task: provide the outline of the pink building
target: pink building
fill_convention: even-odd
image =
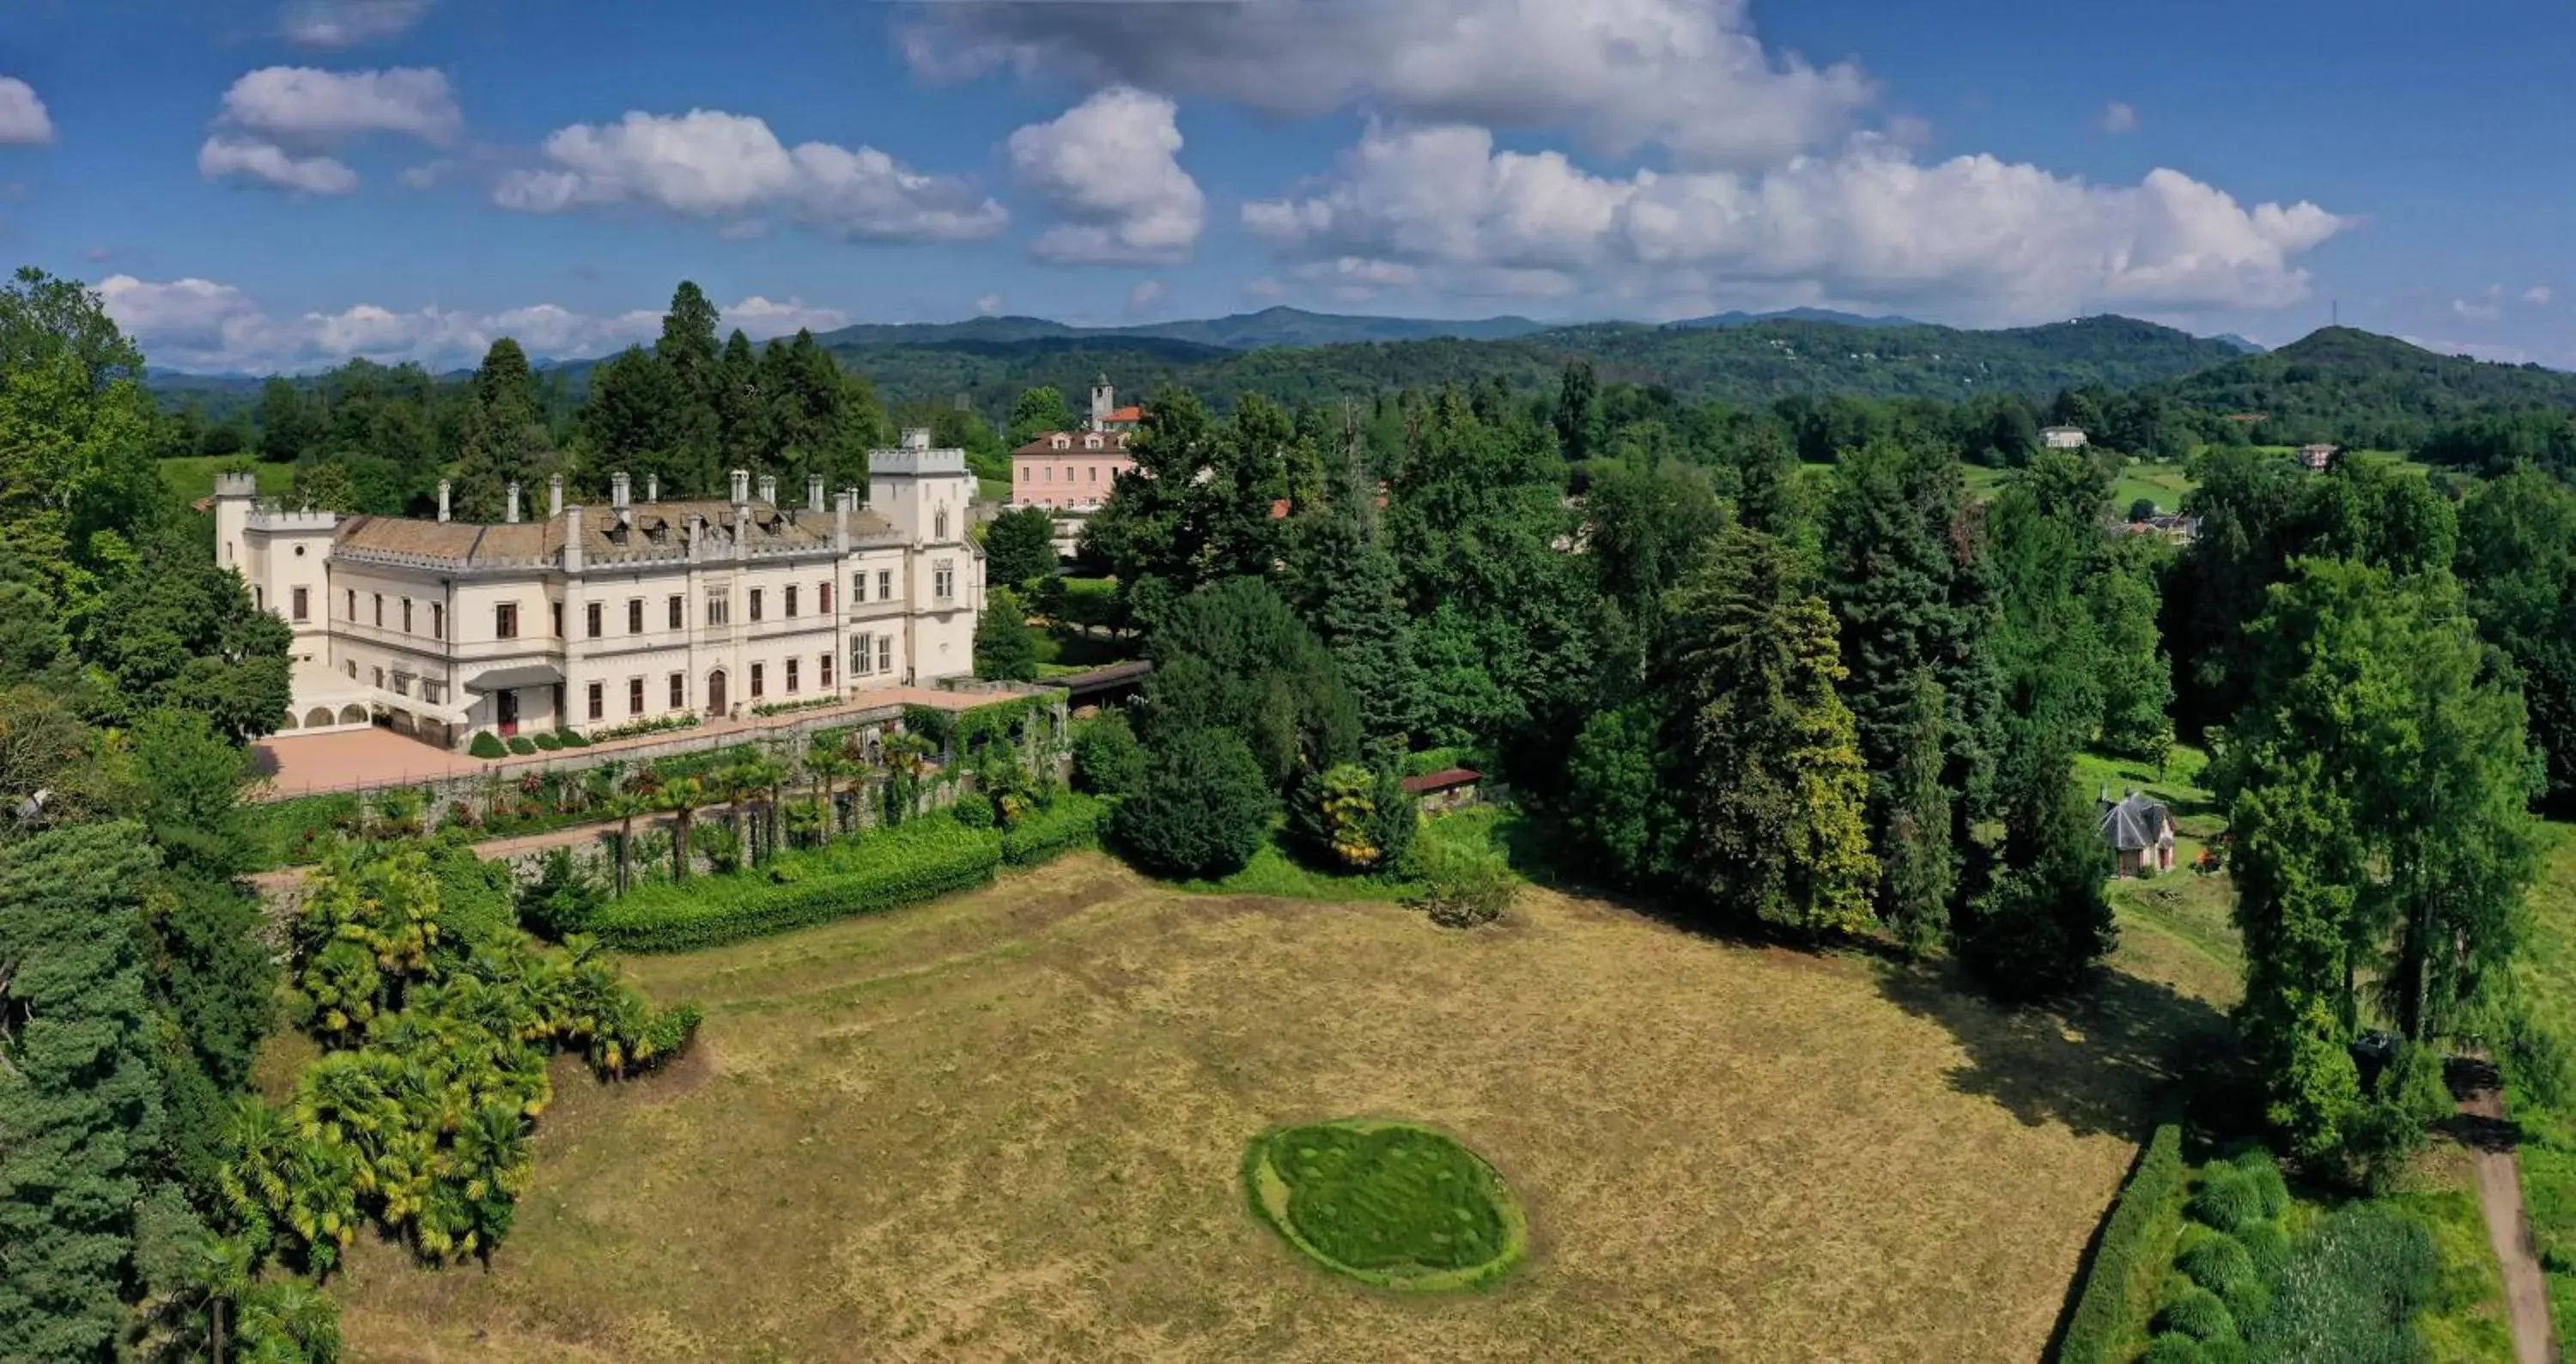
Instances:
[[[1134,470],[1135,462],[1126,452],[1128,431],[1049,432],[1012,452],[1012,507],[1037,506],[1069,510],[1094,510],[1107,500],[1118,474]]]
[[[1134,460],[1126,452],[1127,440],[1143,419],[1141,407],[1116,407],[1114,391],[1104,378],[1091,391],[1091,417],[1082,430],[1044,433],[1012,452],[1012,507],[1039,506],[1073,512],[1096,510],[1109,497],[1118,474],[1134,470]]]

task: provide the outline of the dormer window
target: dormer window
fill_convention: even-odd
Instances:
[[[1096,433],[1085,437],[1085,448],[1095,450],[1101,448],[1101,439]]]
[[[1053,437],[1052,444],[1053,448],[1061,450],[1070,448],[1070,438],[1062,433]]]

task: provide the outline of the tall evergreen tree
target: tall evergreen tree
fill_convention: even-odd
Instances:
[[[1735,528],[1721,536],[1708,561],[1677,589],[1674,610],[1680,731],[1686,736],[1689,837],[1682,854],[1698,881],[1725,913],[1810,934],[1858,930],[1871,922],[1870,891],[1880,875],[1863,824],[1867,780],[1852,718],[1834,687],[1843,677],[1832,614],[1821,599],[1800,591],[1800,567],[1782,545],[1759,533]]]
[[[722,467],[772,475],[783,472],[775,439],[770,401],[763,387],[763,374],[759,359],[746,335],[738,328],[731,333],[715,367],[713,397],[718,419],[720,460]]]
[[[579,416],[586,480],[593,488],[605,488],[613,473],[626,472],[632,477],[637,498],[654,483],[674,498],[696,491],[692,481],[703,476],[703,470],[691,463],[692,455],[675,444],[682,434],[682,394],[668,364],[653,352],[634,346],[594,368],[589,393]]]
[[[1049,433],[1074,431],[1080,427],[1083,419],[1077,415],[1061,390],[1051,386],[1041,386],[1025,390],[1015,402],[1005,440],[1007,445],[1015,449]]]
[[[135,1213],[163,1121],[152,1050],[139,905],[153,856],[140,828],[124,824],[96,824],[42,833],[0,846],[0,1195],[0,1359],[111,1360],[127,1315],[122,1299],[132,1270]]]
[[[2109,851],[2098,833],[2095,803],[2074,783],[2069,755],[2060,749],[2021,763],[2005,796],[2006,871],[1974,907],[1959,948],[1963,962],[1993,993],[2010,1000],[2029,1000],[2063,994],[2080,984],[2088,970],[2116,945],[2116,925],[2104,888],[2112,867]]]
[[[1840,623],[1843,658],[1849,671],[1842,688],[1857,724],[1861,750],[1872,774],[1893,773],[1906,738],[1905,712],[1917,669],[1931,668],[1953,706],[1945,784],[1964,795],[1960,817],[1973,817],[1987,808],[1999,744],[1999,681],[1988,647],[1996,619],[1978,534],[1960,464],[1945,447],[1876,440],[1844,456],[1836,471],[1824,529],[1828,596]],[[1888,803],[1881,788],[1873,802],[1881,835]]]
[[[678,474],[678,496],[718,496],[725,483],[724,466],[720,463],[723,431],[719,405],[721,350],[717,339],[718,311],[695,282],[683,281],[676,289],[653,352],[670,373],[674,395],[657,448],[667,450]]]
[[[1946,754],[1947,700],[1929,668],[1917,671],[1905,715],[1907,739],[1890,782],[1891,804],[1886,837],[1880,853],[1885,873],[1883,900],[1887,922],[1910,954],[1922,955],[1941,943],[1951,920],[1951,899],[1956,885],[1957,857],[1952,839],[1952,797],[1941,781]]]
[[[1308,619],[1331,653],[1359,710],[1364,734],[1369,738],[1406,741],[1423,726],[1425,682],[1414,654],[1413,627],[1403,604],[1401,572],[1387,542],[1368,487],[1356,469],[1348,470],[1335,499],[1301,513],[1293,524],[1290,582]]]
[[[515,340],[504,337],[491,345],[472,382],[454,493],[460,516],[469,521],[498,522],[505,514],[507,485],[521,484],[523,518],[543,515],[535,501],[540,483],[559,467],[542,414],[528,358]]]

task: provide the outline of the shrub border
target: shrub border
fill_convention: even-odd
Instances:
[[[1283,1124],[1264,1131],[1248,1144],[1243,1165],[1244,1192],[1253,1215],[1313,1262],[1326,1270],[1383,1288],[1409,1292],[1433,1292],[1485,1287],[1504,1276],[1524,1258],[1529,1240],[1526,1211],[1492,1163],[1454,1135],[1424,1124],[1378,1119],[1341,1119],[1310,1123]],[[1275,1143],[1289,1133],[1321,1127],[1364,1133],[1401,1128],[1450,1142],[1482,1174],[1484,1190],[1501,1216],[1505,1244],[1495,1257],[1474,1266],[1411,1277],[1347,1265],[1326,1254],[1301,1235],[1285,1212],[1290,1187],[1269,1159]]]
[[[2181,1152],[2181,1129],[2176,1123],[2159,1124],[2103,1225],[2055,1356],[2059,1364],[2107,1364],[2130,1313],[2130,1286],[2139,1244],[2156,1214],[2182,1184],[2185,1174]]]

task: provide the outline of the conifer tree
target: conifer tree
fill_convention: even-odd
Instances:
[[[1917,671],[1905,715],[1907,739],[1890,782],[1891,804],[1887,838],[1880,852],[1887,878],[1884,893],[1885,917],[1908,953],[1920,956],[1940,944],[1947,930],[1957,869],[1952,834],[1952,796],[1942,785],[1948,700],[1928,667]]]
[[[2014,781],[2005,794],[2005,871],[1974,908],[1959,947],[1963,962],[1996,996],[2015,1001],[2045,998],[2073,990],[2116,943],[2116,925],[2103,887],[2111,872],[2111,856],[2099,833],[2096,803],[2074,783],[2070,754],[2060,748],[2013,763]]]
[[[522,486],[522,518],[536,519],[543,511],[530,500],[538,495],[537,485],[558,466],[526,355],[516,341],[505,337],[492,344],[472,383],[460,451],[455,496],[459,517],[471,521],[496,522],[504,519],[507,486],[514,481]]]
[[[1709,559],[1676,590],[1672,624],[1678,658],[1679,729],[1687,738],[1686,786],[1690,834],[1682,855],[1723,912],[1809,934],[1855,931],[1871,922],[1870,893],[1880,874],[1863,826],[1867,781],[1851,714],[1834,689],[1845,674],[1837,655],[1834,618],[1822,599],[1799,591],[1800,568],[1787,549],[1760,533],[1734,527],[1720,537]]]

